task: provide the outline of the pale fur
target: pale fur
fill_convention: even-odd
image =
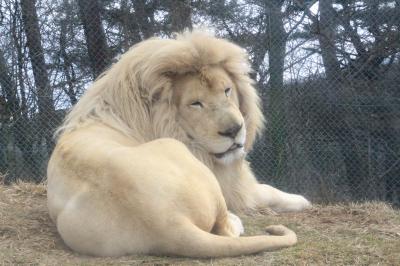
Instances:
[[[241,229],[241,222],[229,215],[227,209],[234,211],[244,211],[270,207],[278,211],[294,211],[309,207],[309,202],[300,196],[288,194],[266,185],[259,185],[243,155],[251,148],[263,125],[263,117],[260,108],[260,101],[248,75],[250,70],[245,51],[232,43],[200,32],[187,32],[174,39],[151,39],[138,44],[122,56],[120,60],[96,80],[68,115],[57,132],[58,142],[48,166],[48,202],[50,214],[66,244],[78,252],[102,256],[115,256],[134,253],[165,254],[199,257],[231,256],[253,253],[293,245],[296,241],[296,235],[288,229],[281,226],[269,227],[269,232],[277,236],[235,237]],[[244,148],[228,155],[219,160],[211,153],[205,140],[191,138],[178,118],[181,114],[177,105],[177,97],[187,96],[187,92],[181,88],[178,94],[176,84],[189,84],[194,77],[208,81],[219,77],[231,81],[234,91],[229,107],[224,109],[230,118],[245,125],[238,134],[237,141],[245,139]],[[214,147],[227,147],[227,140],[219,136]],[[220,125],[209,125],[206,129],[215,133],[221,130]],[[218,121],[224,121],[224,115],[220,116]],[[191,120],[188,125],[196,125]]]

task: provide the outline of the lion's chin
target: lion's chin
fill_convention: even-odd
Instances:
[[[245,153],[244,148],[242,147],[232,150],[228,150],[227,152],[216,154],[214,154],[215,161],[221,164],[230,164],[235,161],[244,157]]]

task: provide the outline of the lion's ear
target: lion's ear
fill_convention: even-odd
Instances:
[[[153,87],[153,88],[149,90],[149,99],[152,104],[163,101],[168,101],[166,102],[170,103],[172,99],[172,91],[171,86],[169,82],[164,82],[162,86]]]
[[[261,108],[261,102],[256,90],[252,85],[250,79],[247,79],[238,83],[239,99],[239,107],[242,114],[245,120],[246,128],[246,140],[245,147],[246,151],[250,151],[252,147],[256,138],[261,132],[264,126],[264,117]]]
[[[161,97],[162,90],[161,89],[156,91],[150,96],[150,99],[151,103],[155,103],[160,101]]]

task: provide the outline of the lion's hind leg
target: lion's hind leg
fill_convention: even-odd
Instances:
[[[103,201],[100,200],[100,196],[85,191],[71,198],[58,216],[56,224],[59,232],[63,240],[70,248],[79,253],[88,255],[101,256],[120,256],[128,254],[136,254],[147,253],[151,247],[151,243],[141,229],[141,223],[129,216],[126,221],[121,210],[117,208],[112,198],[108,198],[102,195]]]
[[[227,216],[217,220],[212,230],[212,233],[223,236],[238,237],[244,233],[244,228],[242,222],[240,218],[234,214],[230,212],[227,212]]]
[[[244,232],[244,227],[240,218],[236,215],[230,212],[228,212],[228,219],[232,229],[234,236],[238,236],[237,237],[243,234]]]

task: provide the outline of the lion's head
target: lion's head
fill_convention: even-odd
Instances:
[[[122,58],[97,80],[68,115],[59,132],[68,132],[92,120],[99,120],[143,142],[162,137],[172,137],[184,142],[197,154],[217,162],[229,163],[243,156],[251,147],[263,124],[263,118],[259,105],[259,99],[248,74],[250,70],[245,50],[225,40],[216,38],[203,32],[187,32],[172,40],[160,39],[152,39],[139,43],[121,57]]]
[[[173,103],[176,107],[176,122],[185,133],[190,142],[194,142],[201,147],[207,152],[213,155],[217,161],[222,161],[227,162],[239,157],[244,153],[244,148],[246,137],[246,127],[244,118],[239,108],[239,93],[234,82],[223,68],[219,66],[213,66],[201,70],[199,73],[191,73],[175,76],[172,83],[173,99]]]

